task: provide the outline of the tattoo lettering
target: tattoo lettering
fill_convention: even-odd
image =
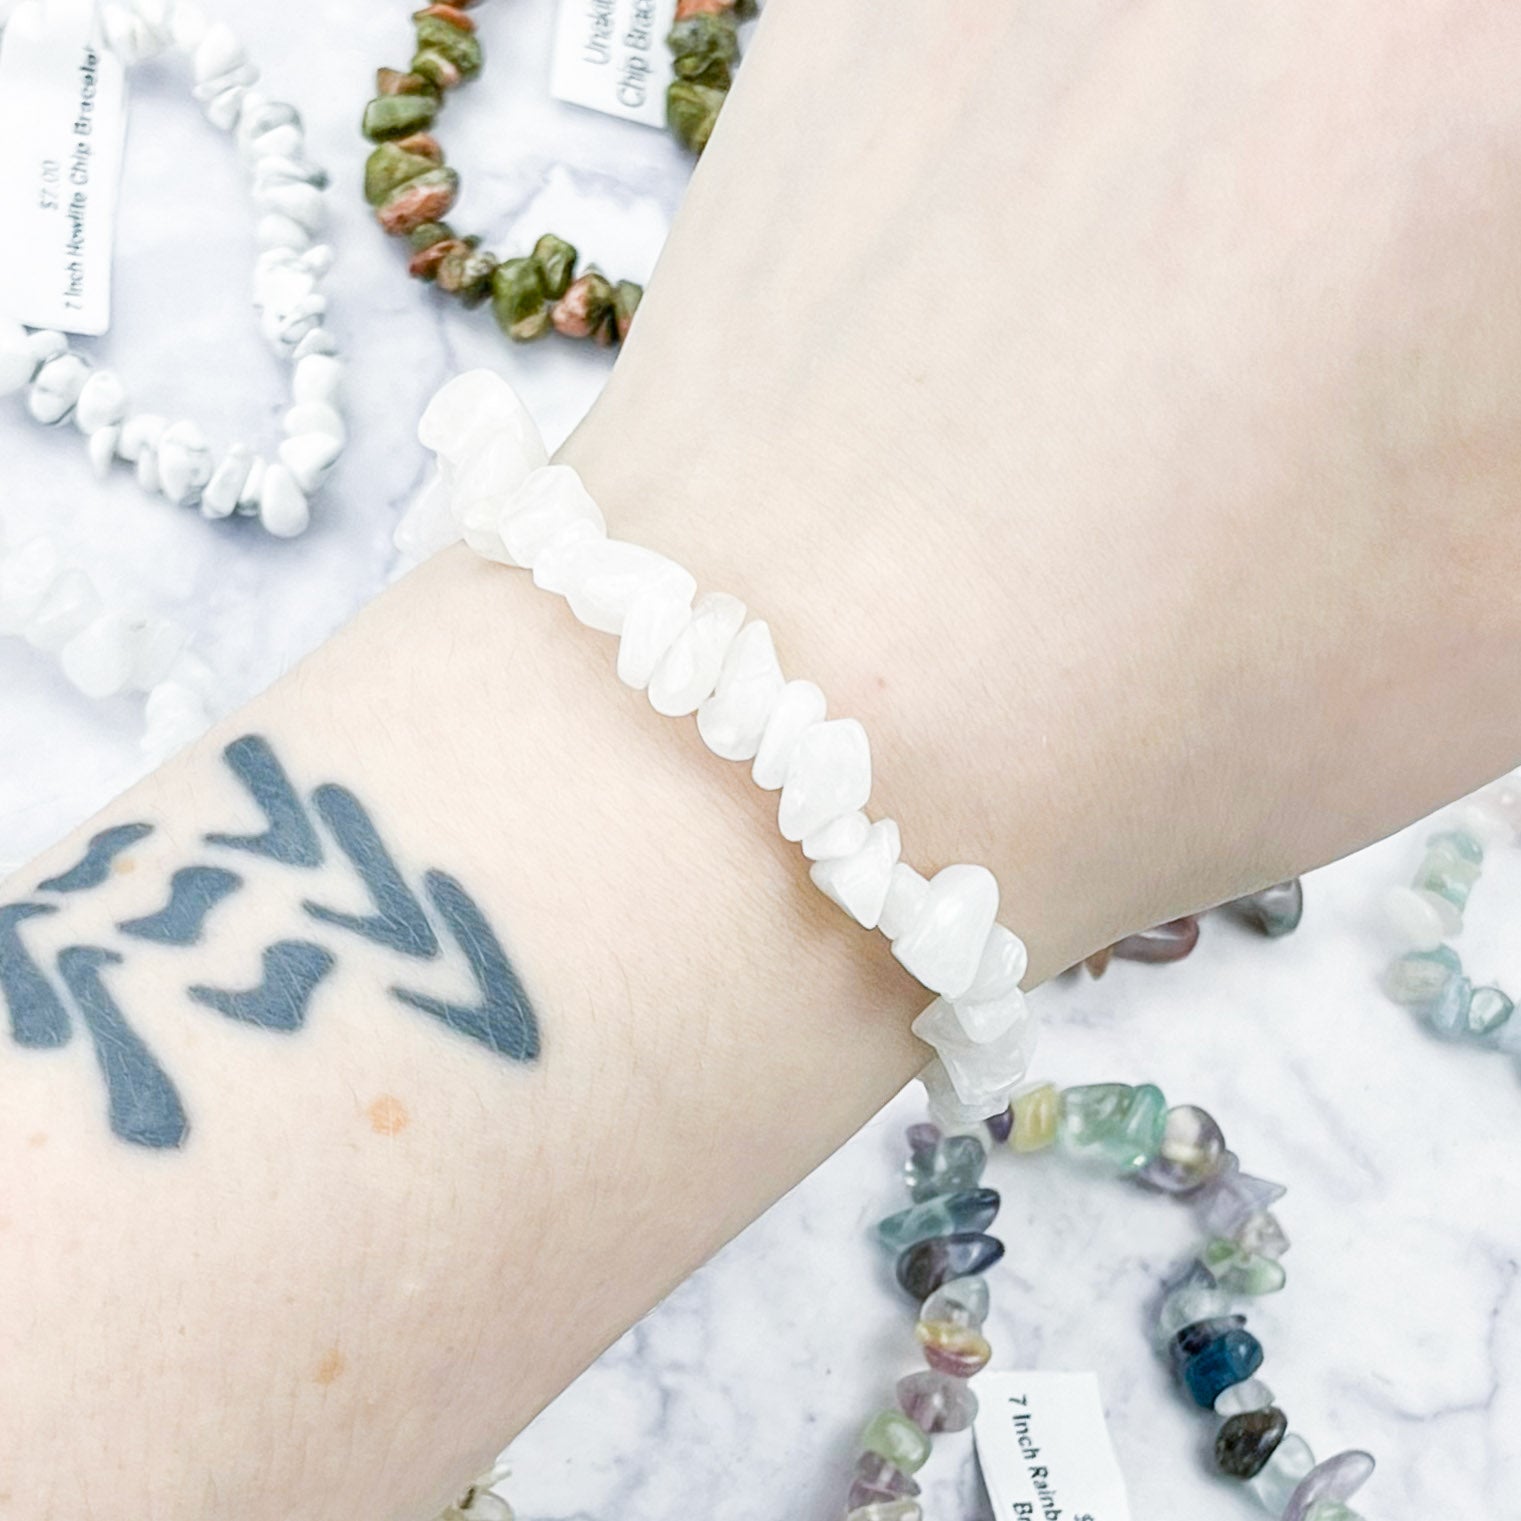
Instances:
[[[227,745],[223,760],[265,820],[261,833],[208,832],[203,846],[262,859],[264,879],[278,885],[287,871],[309,873],[324,865],[351,876],[366,911],[349,911],[290,892],[280,898],[329,934],[323,941],[290,935],[273,939],[260,951],[260,979],[255,986],[226,988],[189,979],[183,987],[189,1003],[266,1032],[293,1035],[306,1027],[318,989],[341,970],[341,949],[361,941],[413,964],[414,972],[388,987],[389,998],[512,1063],[533,1063],[542,1050],[539,1022],[519,975],[485,913],[456,878],[436,869],[421,873],[422,900],[355,793],[331,782],[315,787],[307,804],[266,739],[249,734]],[[105,1086],[110,1129],[126,1142],[153,1149],[179,1148],[189,1136],[190,1122],[175,1085],[106,985],[105,971],[123,964],[127,952],[97,945],[71,945],[58,951],[51,973],[34,945],[66,905],[44,902],[0,904],[0,990],[15,1045],[40,1050],[62,1047],[78,1028],[92,1041]],[[195,861],[173,870],[161,908],[115,926],[121,937],[179,951],[201,945],[212,913],[246,923],[250,915],[236,907],[250,882],[224,865]],[[154,831],[152,824],[131,822],[96,834],[78,864],[39,885],[38,892],[75,893],[104,884],[122,852]],[[464,995],[415,987],[423,972],[418,962],[434,966],[427,980],[470,984]],[[31,921],[42,921],[29,949],[21,929]]]

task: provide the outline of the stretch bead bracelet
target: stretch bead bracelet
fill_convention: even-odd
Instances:
[[[198,659],[186,653],[184,632],[163,618],[108,608],[87,572],[68,563],[54,541],[44,534],[9,548],[0,539],[0,635],[18,637],[41,652],[55,655],[72,686],[90,698],[107,699],[131,692],[146,694],[146,727],[140,743],[144,754],[156,763],[202,733],[212,720],[208,704],[210,676]]]
[[[1420,865],[1410,885],[1391,888],[1384,904],[1392,926],[1411,948],[1390,966],[1383,982],[1390,999],[1414,1012],[1435,1035],[1448,1040],[1468,1042],[1521,1059],[1521,1019],[1515,1018],[1515,1003],[1500,987],[1491,984],[1475,986],[1450,941],[1461,934],[1471,892],[1482,872],[1486,848],[1515,840],[1521,832],[1521,772],[1476,793],[1447,818],[1445,827],[1428,838]]]
[[[1194,1105],[1169,1108],[1159,1088],[1108,1083],[1059,1091],[1051,1084],[1030,1085],[986,1125],[986,1135],[1023,1156],[1054,1148],[1072,1159],[1193,1204],[1208,1241],[1161,1300],[1155,1323],[1155,1343],[1192,1403],[1221,1417],[1213,1448],[1216,1470],[1239,1481],[1267,1513],[1284,1521],[1358,1521],[1345,1502],[1372,1476],[1375,1460],[1364,1451],[1345,1451],[1319,1464],[1258,1377],[1264,1351],[1233,1307],[1238,1300],[1280,1290],[1286,1281],[1280,1259],[1290,1244],[1271,1208],[1286,1190],[1243,1173],[1214,1118]],[[990,1360],[992,1350],[982,1331],[991,1299],[984,1273],[1005,1254],[1002,1241],[988,1233],[1001,1204],[999,1192],[982,1184],[988,1150],[979,1134],[945,1134],[932,1123],[910,1126],[905,1177],[912,1203],[877,1223],[877,1239],[894,1254],[897,1283],[920,1305],[914,1331],[927,1367],[897,1382],[897,1407],[880,1410],[868,1422],[846,1502],[846,1521],[923,1521],[915,1477],[930,1455],[932,1436],[966,1430],[978,1412],[970,1381]]]
[[[550,464],[538,431],[511,387],[490,371],[473,371],[448,383],[430,403],[419,425],[420,440],[438,454],[458,533],[482,557],[531,571],[535,585],[564,597],[579,622],[619,637],[617,675],[666,716],[692,716],[708,749],[726,760],[751,763],[756,785],[780,792],[778,822],[783,837],[802,846],[814,884],[863,927],[881,929],[900,965],[936,995],[912,1028],[937,1054],[924,1073],[944,1111],[967,1123],[1001,1111],[1027,1068],[1035,1024],[1019,987],[1026,968],[1025,946],[996,920],[1000,890],[991,872],[979,865],[951,864],[928,880],[901,859],[898,824],[865,815],[872,779],[870,744],[859,720],[827,717],[826,695],[811,681],[784,679],[766,623],[747,620],[744,603],[722,592],[696,597],[696,582],[687,570],[653,550],[607,537],[603,515],[572,468]]]
[[[23,391],[29,416],[46,426],[72,421],[85,439],[91,464],[102,479],[116,460],[131,463],[141,489],[212,518],[254,515],[273,536],[297,536],[309,525],[309,501],[340,455],[346,432],[338,407],[342,367],[325,320],[327,304],[317,287],[332,262],[331,248],[312,242],[325,214],[326,174],[305,158],[305,136],[296,110],[255,90],[258,74],[235,35],[188,0],[136,0],[135,6],[110,2],[99,10],[105,45],[129,67],[169,50],[188,58],[194,95],[211,125],[232,134],[250,174],[260,250],[252,287],[262,335],[277,355],[292,365],[293,405],[282,419],[285,437],[270,460],[239,442],[217,455],[195,422],[131,411],[126,385],[112,370],[98,369],[60,332],[27,329],[0,317],[0,395]],[[31,25],[30,6],[22,5],[6,24]]]

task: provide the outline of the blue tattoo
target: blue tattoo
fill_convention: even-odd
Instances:
[[[318,786],[312,798],[319,815],[364,882],[378,912],[367,916],[342,913],[307,900],[302,907],[314,919],[351,931],[384,946],[416,958],[431,958],[439,955],[439,942],[424,912],[377,833],[366,811],[350,791],[337,785]]]
[[[189,998],[236,1020],[271,1030],[295,1031],[304,1024],[312,992],[335,964],[335,957],[320,945],[296,941],[280,941],[266,948],[262,955],[263,979],[257,987],[242,991],[227,991],[196,984],[189,989]]]
[[[150,1148],[180,1147],[189,1131],[186,1117],[175,1087],[139,1036],[131,1029],[100,978],[101,968],[120,964],[123,958],[114,952],[90,945],[63,949],[58,958],[59,969],[91,1036],[108,1095],[110,1128],[121,1139]]]
[[[268,827],[259,835],[210,834],[205,837],[207,843],[257,854],[287,865],[313,869],[323,861],[321,843],[285,771],[266,740],[251,734],[230,743],[224,750],[225,761],[252,796],[266,818]]]
[[[216,905],[242,885],[242,879],[234,873],[216,867],[190,866],[175,872],[171,878],[169,903],[154,914],[121,922],[117,927],[122,933],[138,938],[176,946],[192,946],[202,938],[205,921]]]
[[[70,1040],[71,1028],[67,1010],[52,986],[21,942],[17,926],[29,918],[57,913],[57,905],[25,903],[0,907],[0,990],[9,1011],[12,1036],[18,1045],[31,1048],[58,1048]]]
[[[429,871],[424,879],[428,893],[441,918],[464,952],[482,998],[474,1005],[455,1004],[398,988],[391,989],[395,998],[436,1018],[450,1028],[517,1062],[533,1062],[540,1054],[540,1040],[536,1016],[512,964],[479,908],[456,880],[440,871]]]
[[[70,869],[39,884],[38,890],[59,893],[77,892],[99,886],[109,877],[114,858],[151,833],[154,827],[144,822],[110,827],[94,835],[89,842],[85,855]]]

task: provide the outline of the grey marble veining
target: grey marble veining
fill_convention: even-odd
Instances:
[[[1314,876],[1303,930],[1277,945],[1213,919],[1193,960],[1171,969],[1117,964],[1100,983],[1072,978],[1039,995],[1049,1023],[1037,1069],[1062,1081],[1149,1080],[1216,1113],[1247,1167],[1288,1183],[1289,1288],[1253,1315],[1269,1350],[1265,1375],[1318,1453],[1364,1445],[1381,1464],[1361,1506],[1372,1521],[1435,1515],[1508,1521],[1521,1516],[1521,1208],[1515,1203],[1521,1083],[1505,1060],[1435,1044],[1379,995],[1378,891],[1412,866],[1409,835]],[[113,595],[168,612],[189,627],[231,705],[261,689],[383,587],[392,565],[389,531],[423,471],[412,422],[431,388],[460,367],[495,362],[522,388],[552,439],[572,428],[606,375],[606,355],[563,344],[508,349],[485,316],[449,309],[405,280],[400,252],[371,225],[356,187],[364,150],[355,128],[375,64],[404,60],[408,6],[389,11],[324,0],[304,8],[242,7],[234,16],[273,90],[300,105],[335,181],[333,319],[352,361],[350,450],[319,503],[313,532],[289,545],[145,501],[125,475],[97,486],[75,434],[37,429],[12,401],[0,404],[0,515],[12,537],[49,527]],[[910,1314],[867,1230],[901,1201],[902,1126],[922,1112],[909,1092],[625,1337],[515,1442],[509,1494],[524,1521],[821,1521],[837,1517],[860,1423],[916,1360]],[[1183,1209],[1055,1164],[997,1154],[989,1169],[1010,1254],[993,1272],[996,1366],[1097,1369],[1137,1521],[1230,1521],[1260,1513],[1204,1466],[1210,1422],[1181,1403],[1143,1335],[1142,1314],[1193,1237]],[[117,323],[96,348],[154,411],[191,411],[215,439],[272,439],[285,400],[281,373],[257,341],[249,305],[250,221],[229,146],[200,120],[175,76],[152,68],[137,78],[118,259]],[[458,219],[507,251],[552,226],[617,275],[647,275],[688,173],[667,137],[547,101],[550,0],[512,0],[481,13],[490,71],[450,105],[442,128],[467,184]],[[0,643],[0,860],[24,857],[80,822],[137,774],[135,709],[79,699],[44,658],[11,640]],[[1475,898],[1473,944],[1487,974],[1521,985],[1521,945],[1510,931],[1521,871],[1512,861],[1487,874]],[[980,1521],[984,1505],[964,1437],[942,1439],[927,1476],[932,1521]]]

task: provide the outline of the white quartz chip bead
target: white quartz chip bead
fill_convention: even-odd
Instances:
[[[264,470],[259,491],[258,514],[263,526],[272,536],[286,538],[299,536],[309,526],[310,512],[306,496],[287,467],[275,462]]]
[[[691,622],[693,590],[677,580],[661,579],[652,582],[637,593],[629,604],[622,626],[617,659],[617,675],[624,684],[636,690],[645,690],[662,657]]]
[[[928,896],[928,881],[916,870],[899,859],[893,865],[885,897],[879,914],[877,926],[885,937],[891,941],[908,929],[920,914]]]
[[[528,470],[547,463],[548,455],[536,424],[513,388],[493,370],[476,369],[454,377],[439,390],[427,405],[418,424],[418,437],[425,447],[457,465],[489,441],[515,444],[517,454],[528,462],[515,478],[520,481]]]
[[[912,976],[943,998],[953,999],[967,992],[977,974],[984,949],[997,914],[1000,893],[995,876],[981,865],[959,864],[943,868],[929,882],[926,897],[908,927],[893,938],[892,953]]]
[[[565,465],[546,464],[530,470],[498,511],[496,527],[511,563],[530,570],[540,552],[571,523],[583,519],[592,523],[603,537],[607,528],[602,514],[575,470]]]
[[[0,554],[0,634],[20,635],[38,611],[63,569],[60,553],[52,540],[45,536],[39,536]]]
[[[652,586],[665,585],[690,602],[696,591],[695,579],[680,565],[657,552],[635,544],[596,535],[594,524],[579,519],[539,555],[532,573],[536,586],[565,596],[575,617],[584,625],[609,634],[619,635],[633,600]]]
[[[1452,905],[1435,894],[1405,886],[1396,886],[1388,889],[1384,898],[1385,915],[1397,934],[1415,951],[1433,951],[1452,935],[1461,930],[1461,921]]]
[[[865,845],[870,835],[871,822],[865,813],[858,810],[838,817],[822,828],[804,836],[801,843],[803,854],[812,862],[852,856]]]
[[[929,1119],[946,1135],[961,1132],[976,1134],[980,1141],[986,1139],[983,1127],[985,1121],[1006,1109],[1012,1095],[997,1094],[980,1104],[965,1104],[960,1099],[942,1061],[935,1055],[918,1075],[926,1090]]]
[[[876,928],[884,908],[895,868],[899,863],[901,840],[898,824],[889,818],[872,823],[862,845],[850,855],[819,858],[809,870],[814,885],[866,929]]]
[[[140,742],[142,752],[157,761],[167,758],[198,738],[210,725],[211,717],[201,696],[193,688],[178,680],[168,679],[155,686],[147,695],[145,731]]]
[[[815,684],[805,680],[787,681],[777,694],[757,749],[752,769],[752,778],[755,784],[765,790],[779,790],[786,781],[792,754],[800,737],[807,729],[826,718],[827,704],[823,691]]]
[[[652,707],[666,717],[683,717],[694,713],[715,688],[724,659],[743,624],[746,612],[745,603],[726,593],[709,592],[697,600],[688,623],[657,664],[646,691]]]
[[[340,359],[328,354],[310,354],[297,362],[292,373],[292,396],[297,404],[323,403],[335,406],[342,395],[345,367]]]
[[[88,575],[76,566],[63,571],[49,588],[24,628],[26,641],[39,650],[56,653],[72,638],[91,623],[102,611],[101,599]]]
[[[136,654],[139,628],[132,619],[121,613],[107,611],[100,614],[64,644],[58,656],[66,678],[85,696],[98,700],[118,695],[130,686]]]
[[[1018,936],[1001,924],[994,923],[989,933],[972,983],[963,996],[965,1000],[976,1002],[999,999],[1018,989],[1028,968],[1027,948]]]
[[[721,758],[733,761],[753,760],[784,681],[768,625],[760,619],[748,623],[735,638],[725,658],[713,694],[702,702],[697,711],[698,732],[709,749]]]
[[[467,543],[478,553],[500,563],[512,564],[501,537],[499,522],[501,511],[531,473],[545,463],[541,444],[536,451],[516,432],[510,429],[494,433],[472,445],[456,463],[446,454],[439,457],[454,467],[450,493],[456,522]]]
[[[252,450],[244,444],[233,444],[215,467],[201,495],[200,508],[202,515],[209,519],[225,518],[235,511],[239,496],[252,467],[253,457]]]
[[[404,512],[393,533],[393,544],[406,564],[416,563],[459,539],[460,532],[452,511],[449,484],[440,470],[435,469]]]
[[[326,434],[338,440],[341,445],[347,438],[347,428],[342,416],[335,408],[325,403],[316,402],[297,405],[287,410],[281,420],[282,429],[288,438],[313,433]]]
[[[912,1022],[913,1033],[935,1049],[960,1102],[972,1106],[990,1105],[988,1113],[995,1113],[1007,1104],[1007,1094],[1024,1078],[1035,1045],[1036,1025],[1027,1008],[994,1039],[979,1043],[969,1039],[959,1023],[954,1008],[943,999],[936,999]]]
[[[311,245],[311,236],[305,228],[291,218],[281,213],[268,213],[258,219],[255,229],[255,237],[258,247],[265,250],[276,248],[303,250]]]
[[[870,744],[865,729],[857,719],[849,718],[821,721],[804,730],[793,748],[779,802],[778,825],[783,837],[796,843],[847,813],[863,808],[870,796],[872,776]]]
[[[998,1039],[1016,1020],[1028,1017],[1024,993],[1017,987],[980,1000],[965,994],[954,1001],[953,1006],[961,1031],[973,1044],[983,1044]]]
[[[89,435],[86,447],[91,468],[97,479],[104,480],[117,454],[117,450],[121,432],[120,426],[114,425],[97,429]]]

